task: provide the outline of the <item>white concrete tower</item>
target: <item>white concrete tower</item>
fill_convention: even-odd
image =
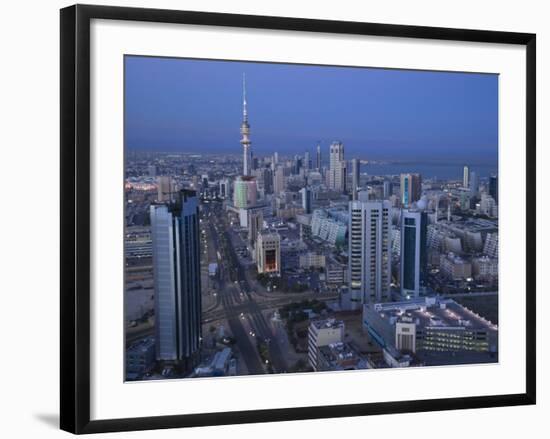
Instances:
[[[346,192],[346,168],[344,156],[344,146],[342,142],[333,142],[330,147],[329,178],[329,188],[342,192]]]
[[[242,135],[240,143],[242,144],[243,148],[243,176],[249,176],[251,171],[252,156],[251,151],[250,130],[250,126],[248,120],[247,104],[246,95],[246,88],[245,75],[243,72],[243,119],[240,130]]]
[[[351,297],[351,309],[360,309],[361,304],[382,302],[390,300],[391,264],[391,203],[387,200],[382,201],[350,201],[349,206],[348,246],[349,250],[348,264],[349,273],[348,278]]]
[[[317,144],[316,153],[316,168],[319,173],[321,170],[321,148],[320,143]]]

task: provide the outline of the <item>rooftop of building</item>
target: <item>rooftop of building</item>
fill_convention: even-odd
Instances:
[[[271,239],[280,241],[281,237],[279,233],[277,231],[269,230],[263,230],[258,233],[258,237],[260,237],[261,235],[262,240]]]
[[[319,353],[323,356],[325,361],[330,365],[332,369],[344,369],[367,368],[367,363],[363,359],[348,343],[340,342],[336,342],[325,346],[319,347]]]
[[[461,328],[477,330],[497,331],[498,327],[486,319],[451,299],[443,299],[435,297],[400,302],[390,302],[381,304],[367,305],[365,307],[367,312],[375,313],[382,319],[393,325],[399,321],[412,322],[423,328],[431,327],[436,328]]]
[[[415,354],[421,362],[427,366],[437,366],[469,364],[495,363],[499,361],[497,352],[477,352],[471,351],[449,352],[442,352],[423,350],[425,351],[420,351]]]
[[[470,232],[493,232],[498,231],[498,222],[495,220],[491,220],[483,218],[477,218],[467,217],[463,218],[449,222],[445,220],[442,220],[437,223],[441,226],[446,227],[453,229],[462,230]]]
[[[346,224],[349,219],[349,212],[346,204],[345,206],[338,206],[319,208],[313,210],[312,218],[321,218],[334,221],[339,222]]]
[[[337,320],[333,318],[329,318],[329,319],[311,321],[311,323],[310,324],[319,330],[322,329],[334,329],[341,328],[344,326],[344,322],[341,320]]]

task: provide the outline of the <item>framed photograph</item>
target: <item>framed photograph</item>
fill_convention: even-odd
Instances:
[[[73,434],[535,404],[535,34],[165,10],[76,5],[61,10],[61,428]]]

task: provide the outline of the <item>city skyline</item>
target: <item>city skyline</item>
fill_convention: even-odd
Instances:
[[[319,141],[325,152],[333,141],[342,141],[350,155],[363,159],[440,162],[461,160],[473,164],[495,164],[498,156],[498,75],[488,74],[417,71],[350,67],[336,67],[228,61],[195,60],[126,56],[125,61],[125,139],[128,150],[176,152],[194,152],[231,153],[238,152],[239,128],[234,122],[242,119],[242,76],[247,74],[248,104],[252,113],[250,124],[254,134],[254,150],[258,156],[277,151],[284,155],[297,150],[314,152]]]
[[[498,362],[498,154],[493,150],[492,165],[477,166],[474,159],[491,153],[491,148],[455,161],[434,143],[416,146],[429,115],[432,141],[443,133],[463,143],[468,136],[490,135],[496,112],[490,122],[479,115],[496,103],[488,98],[484,111],[469,111],[473,101],[448,82],[449,74],[422,72],[423,91],[410,82],[421,72],[271,65],[274,73],[283,68],[296,93],[299,82],[291,75],[307,72],[310,83],[299,97],[280,92],[270,108],[254,106],[247,71],[240,72],[240,82],[234,85],[225,68],[216,70],[224,96],[200,84],[209,83],[208,75],[185,86],[191,97],[181,106],[181,88],[166,96],[160,91],[153,106],[132,102],[132,91],[126,94],[129,119],[143,111],[144,123],[124,121],[129,137],[144,135],[140,128],[152,129],[158,145],[176,134],[169,129],[172,122],[198,143],[211,136],[223,135],[225,149],[221,152],[206,144],[199,152],[176,150],[170,153],[129,148],[126,135],[125,332],[126,351],[125,374],[127,380],[209,377],[486,363]],[[281,126],[278,136],[337,129],[363,135],[365,114],[355,108],[365,90],[341,76],[358,74],[377,77],[381,72],[387,88],[397,73],[411,92],[406,96],[396,88],[385,104],[393,109],[393,120],[384,109],[376,116],[388,122],[379,129],[397,138],[392,129],[412,112],[410,97],[424,95],[428,87],[447,111],[416,103],[415,134],[398,132],[410,137],[417,161],[400,162],[366,159],[339,135],[325,149],[320,140],[304,149],[294,144],[266,150],[262,142],[269,130],[253,124],[256,119],[287,118],[305,102],[319,112],[293,118],[293,123],[327,120],[324,126]],[[316,96],[323,99],[335,93],[327,108],[317,108],[309,93],[323,81],[336,87]],[[152,69],[144,68],[139,95],[160,90],[150,86]],[[451,167],[422,162],[422,152],[436,158],[446,157]],[[272,102],[257,88],[259,82],[278,82],[269,74],[252,87],[264,105]],[[173,87],[170,81],[179,70],[166,75],[162,67],[156,74],[165,87]],[[358,98],[342,92],[342,85],[356,87]],[[272,113],[278,102],[284,102],[289,112]],[[385,153],[403,160],[403,154],[389,147]],[[238,130],[216,129],[229,120]],[[462,125],[475,122],[484,128],[467,130]],[[148,125],[155,117],[164,127]],[[232,86],[241,93],[234,103]],[[205,118],[204,110],[218,110]],[[491,94],[491,85],[484,92]]]

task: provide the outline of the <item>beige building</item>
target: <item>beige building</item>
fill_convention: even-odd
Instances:
[[[274,171],[273,176],[273,191],[275,195],[280,195],[285,189],[285,183],[284,168],[281,166],[277,166]]]
[[[260,233],[257,235],[256,250],[257,272],[261,274],[271,274],[269,273],[280,275],[281,260],[280,239],[280,235],[275,232],[270,233]]]
[[[472,277],[472,268],[471,263],[466,261],[457,255],[451,252],[446,255],[442,255],[440,261],[440,269],[443,275],[451,279],[456,280],[466,279]]]
[[[343,342],[345,333],[344,322],[342,321],[338,321],[332,318],[332,319],[312,321],[310,324],[308,332],[308,357],[311,367],[316,371],[318,370],[319,348],[323,346],[327,346],[333,343]]]
[[[318,268],[325,267],[326,263],[326,259],[325,255],[310,252],[299,256],[299,262],[300,268],[307,268],[305,269],[314,268]]]
[[[483,257],[474,258],[472,262],[472,269],[473,275],[475,279],[484,280],[495,280],[498,276],[498,259],[487,257],[489,256],[481,256]]]

